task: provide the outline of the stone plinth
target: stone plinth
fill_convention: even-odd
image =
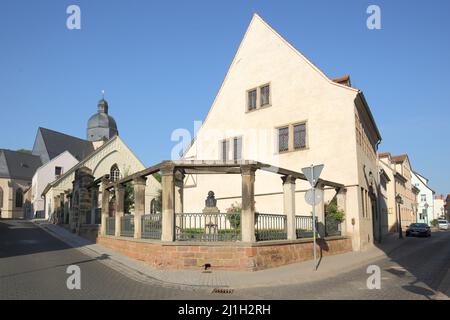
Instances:
[[[211,264],[212,270],[256,271],[313,259],[313,243],[311,239],[306,239],[291,241],[276,241],[264,243],[247,244],[241,243],[222,243],[218,242],[209,244],[189,243],[165,243],[157,241],[117,238],[104,236],[97,238],[97,243],[134,259],[140,260],[153,267],[164,269],[194,269],[199,270],[206,264]],[[328,256],[352,251],[351,239],[343,237],[335,237],[333,238],[319,239],[317,244],[319,252],[324,256]]]

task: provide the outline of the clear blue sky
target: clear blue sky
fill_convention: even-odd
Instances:
[[[121,137],[147,165],[169,158],[173,143],[169,138],[175,128],[193,129],[193,121],[204,119],[251,18],[253,12],[257,12],[270,24],[330,77],[350,74],[354,86],[364,91],[383,138],[380,150],[395,153],[408,153],[415,169],[431,179],[431,186],[439,193],[450,193],[449,149],[447,141],[450,127],[450,1],[298,1],[215,0],[167,1],[87,1],[44,0],[40,1],[2,0],[0,14],[0,148],[32,148],[38,125],[84,138],[87,119],[95,112],[101,90],[105,89],[111,113],[117,121]],[[369,31],[366,27],[366,9],[370,3],[380,5],[382,15],[382,30]],[[81,7],[82,30],[69,31],[66,27],[66,7],[74,3]]]

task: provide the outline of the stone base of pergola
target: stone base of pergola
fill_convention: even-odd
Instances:
[[[142,261],[153,267],[161,269],[178,269],[203,270],[204,264],[209,264],[212,270],[247,271],[256,271],[304,261],[313,259],[313,239],[286,240],[270,241],[251,243],[236,242],[232,243],[216,242],[209,243],[189,242],[182,243],[178,242],[164,242],[108,236],[101,236],[97,238],[97,243],[134,259]],[[352,251],[351,239],[346,237],[330,237],[317,240],[317,247],[318,257],[344,253]]]
[[[100,228],[96,242],[131,258],[143,261],[153,267],[164,269],[191,269],[202,270],[206,264],[214,270],[255,271],[313,259],[313,240],[304,236],[301,232],[311,233],[314,228],[320,238],[316,247],[320,257],[353,251],[351,238],[341,237],[325,237],[326,233],[323,199],[317,205],[318,218],[315,223],[312,217],[297,216],[295,208],[296,179],[306,180],[305,174],[250,160],[228,161],[194,161],[165,161],[123,178],[118,181],[112,181],[105,175],[78,190],[85,196],[82,201],[72,199],[72,203],[81,203],[85,206],[73,206],[71,212],[83,217],[95,209],[90,203],[94,203],[101,183],[102,203]],[[184,213],[184,177],[188,174],[228,174],[241,175],[242,186],[241,191],[242,206],[239,213],[234,213],[240,219],[232,220],[225,213]],[[261,214],[255,211],[255,174],[258,169],[280,176],[283,190],[282,215]],[[146,177],[158,172],[161,174],[162,197],[161,202],[161,213],[149,214],[144,213]],[[335,191],[338,203],[345,209],[345,186],[335,182],[319,179],[316,188],[322,190],[326,187]],[[125,187],[127,183],[132,183],[134,191],[134,215],[124,215]],[[95,230],[85,230],[80,227],[78,232],[82,235],[95,235]],[[110,217],[109,204],[114,197],[115,215]],[[76,182],[86,176],[81,171]],[[267,219],[268,223],[261,223],[263,218]],[[239,221],[234,224],[230,221]]]

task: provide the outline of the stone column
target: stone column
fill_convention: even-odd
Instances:
[[[323,185],[319,183],[316,187],[316,193],[320,193],[321,195],[321,200],[317,203],[316,204],[315,213],[317,217],[318,221],[318,232],[321,238],[325,238],[325,220],[324,199],[324,187]]]
[[[116,207],[115,226],[115,235],[116,237],[120,237],[121,231],[121,218],[124,214],[124,205],[125,187],[121,184],[116,184],[114,188],[115,192]]]
[[[60,192],[60,211],[59,220],[59,224],[64,224],[65,208],[65,195],[63,191],[61,194]]]
[[[69,191],[66,191],[64,194],[64,209],[63,220],[63,224],[66,224],[66,221],[68,221],[69,212],[69,208],[70,200]]]
[[[287,217],[287,240],[293,240],[297,239],[296,228],[295,205],[295,190],[296,186],[295,182],[296,178],[292,176],[282,176],[283,186],[283,195],[284,213]]]
[[[174,182],[174,166],[166,166],[161,168],[162,184],[162,231],[161,240],[173,242],[175,239],[174,198],[175,189]]]
[[[344,211],[345,215],[346,216],[347,216],[346,203],[347,191],[345,188],[341,188],[336,195],[337,205],[339,209]],[[340,224],[341,228],[341,233],[343,236],[347,234],[346,222],[344,220],[344,222]],[[382,223],[381,214],[380,215],[380,223]]]
[[[99,186],[97,185],[94,186],[93,185],[90,191],[91,193],[91,220],[90,222],[92,225],[95,224],[96,210],[98,206],[98,198]]]
[[[174,207],[175,213],[183,213],[183,204],[184,198],[183,200],[184,184],[184,177],[185,177],[184,173],[180,171],[176,171],[174,175],[175,195],[174,193],[175,201]]]
[[[71,213],[72,207],[72,194],[69,190],[66,196],[67,196],[67,215],[66,220],[68,225],[70,226]]]
[[[110,190],[105,188],[109,182],[110,181],[107,179],[102,179],[102,200],[101,217],[101,221],[100,234],[103,236],[107,235],[106,234],[106,222],[108,215],[109,217],[109,212]]]
[[[55,220],[54,220],[57,225],[59,223],[60,209],[60,203],[61,203],[60,199],[60,195],[57,195],[54,199],[54,209],[55,215],[54,213]]]
[[[139,239],[141,238],[141,222],[142,222],[141,218],[145,213],[145,197],[146,177],[140,177],[133,180],[134,194],[134,238]]]
[[[242,185],[242,205],[241,220],[241,224],[242,242],[256,242],[255,231],[255,208],[254,191],[254,187],[256,167],[252,165],[241,165]]]

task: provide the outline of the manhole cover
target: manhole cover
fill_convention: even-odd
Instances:
[[[229,288],[216,288],[214,289],[213,289],[212,293],[215,294],[232,294],[234,290]]]

